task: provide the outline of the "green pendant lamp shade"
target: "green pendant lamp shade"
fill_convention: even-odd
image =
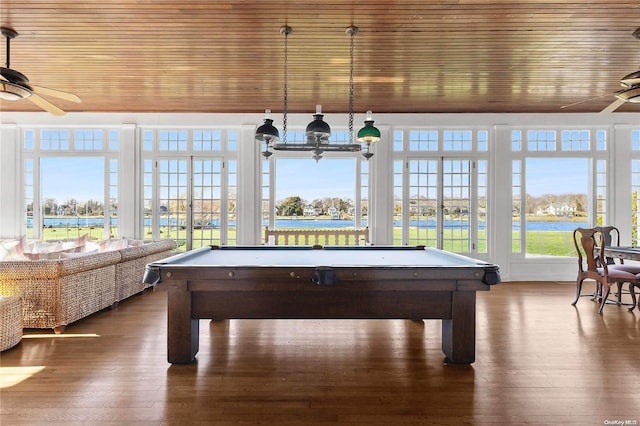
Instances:
[[[357,141],[364,144],[366,148],[365,152],[362,154],[365,159],[369,160],[373,155],[371,151],[371,144],[380,141],[381,137],[380,131],[373,125],[374,121],[372,118],[372,111],[368,110],[366,115],[365,126],[357,132]]]
[[[359,130],[357,136],[357,142],[363,142],[368,144],[378,142],[381,138],[381,134],[379,130],[373,125],[374,121],[372,118],[372,111],[368,110],[365,122],[365,127]]]

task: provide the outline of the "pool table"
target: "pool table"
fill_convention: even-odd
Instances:
[[[144,281],[168,292],[168,362],[178,364],[194,362],[199,348],[199,319],[442,319],[442,348],[447,364],[469,364],[475,362],[475,339],[476,291],[486,291],[500,280],[498,266],[467,257],[432,248],[419,247],[357,246],[313,247],[307,246],[207,246],[147,264]]]

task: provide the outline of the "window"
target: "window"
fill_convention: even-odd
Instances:
[[[442,130],[411,130],[394,132],[393,190],[394,194],[393,245],[422,245],[440,248],[453,252],[469,254],[487,253],[488,175],[488,132],[484,130]]]
[[[573,256],[575,251],[570,233],[577,227],[607,223],[607,186],[606,131],[595,129],[538,129],[532,130],[516,130],[512,132],[511,148],[517,158],[512,161],[512,209],[513,213],[512,236],[512,252],[524,255]]]
[[[320,161],[314,160],[309,152],[289,152],[275,151],[271,157],[262,161],[261,187],[262,203],[262,236],[267,226],[271,229],[338,229],[342,228],[359,229],[368,226],[369,166],[359,153],[335,155],[327,152]],[[349,131],[334,131],[330,139],[331,144],[349,144],[350,136]],[[307,143],[304,131],[287,131],[287,143]]]
[[[119,146],[119,132],[115,130],[101,129],[43,129],[39,131],[28,128],[24,134],[23,144],[24,166],[25,234],[28,238],[50,240],[71,239],[87,234],[90,239],[102,239],[108,237],[117,237],[118,160],[117,153]]]
[[[142,171],[144,216],[143,221],[145,237],[154,239],[165,238],[175,239],[180,250],[189,250],[212,244],[232,245],[236,243],[237,163],[237,144],[238,132],[234,130],[208,129],[144,129],[142,133],[143,167]]]
[[[355,158],[325,158],[317,162],[311,158],[278,158],[274,158],[275,188],[275,215],[274,228],[295,228],[302,229],[310,227],[339,228],[351,228],[360,227],[357,221],[361,214],[356,214],[356,190],[358,181],[356,171],[357,162]]]

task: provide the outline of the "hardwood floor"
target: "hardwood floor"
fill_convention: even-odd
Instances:
[[[640,425],[640,311],[630,312],[624,306],[606,305],[603,316],[597,314],[598,304],[584,297],[573,308],[574,284],[547,282],[543,283],[503,283],[478,294],[477,333],[477,361],[471,366],[445,366],[440,346],[440,321],[360,320],[236,320],[217,322],[201,321],[200,346],[196,364],[171,366],[166,360],[166,293],[149,291],[122,302],[116,310],[105,310],[69,326],[63,336],[40,330],[26,330],[21,344],[0,354],[0,424],[7,425],[310,425],[333,424],[364,425],[453,425],[556,424],[605,425],[617,421]]]

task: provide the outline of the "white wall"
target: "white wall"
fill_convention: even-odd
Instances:
[[[376,244],[391,244],[392,173],[390,161],[384,161],[391,156],[391,142],[394,128],[422,127],[479,128],[490,130],[491,178],[489,226],[495,231],[490,236],[490,261],[500,265],[503,280],[549,280],[574,281],[576,274],[576,262],[574,258],[514,257],[511,253],[511,211],[510,132],[513,127],[532,127],[542,128],[563,127],[604,127],[610,129],[611,143],[608,184],[611,192],[608,209],[610,222],[620,228],[628,243],[631,230],[630,163],[630,129],[640,128],[640,113],[613,113],[609,114],[376,114],[375,125],[382,131],[383,139],[375,148],[375,155],[371,161],[371,186],[377,190],[371,201],[372,241]],[[253,138],[255,127],[263,123],[263,114],[152,114],[70,113],[63,117],[55,117],[45,113],[21,113],[3,112],[0,118],[0,238],[16,238],[24,222],[20,190],[22,183],[20,153],[21,133],[23,128],[52,127],[56,128],[84,126],[88,127],[113,126],[121,129],[121,196],[119,214],[123,222],[122,235],[140,235],[142,225],[135,220],[140,217],[140,201],[139,177],[134,168],[140,157],[139,127],[230,127],[241,129],[239,145],[238,208],[238,244],[256,244],[260,242],[260,221],[252,212],[260,211],[259,174],[259,145]],[[288,123],[290,129],[303,128],[312,119],[311,114],[289,114]],[[334,128],[347,127],[347,114],[326,114],[325,119]],[[364,114],[356,114],[355,121],[359,126],[364,120]],[[276,126],[281,121],[275,113]]]

